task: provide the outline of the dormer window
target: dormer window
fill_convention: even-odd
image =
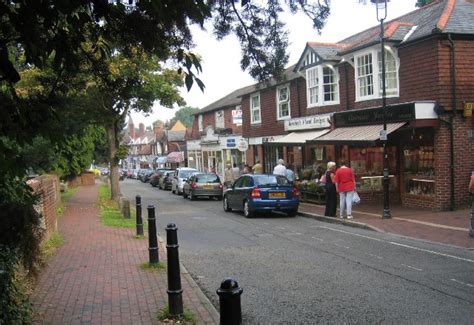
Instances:
[[[364,52],[355,56],[356,86],[356,101],[368,100],[382,97],[383,88],[382,85],[382,61],[381,52],[374,49]],[[386,96],[398,96],[399,92],[398,83],[398,69],[399,63],[395,53],[389,50],[385,50],[385,69],[386,91]],[[378,60],[374,60],[375,56]]]
[[[338,70],[330,65],[320,65],[306,70],[307,95],[308,107],[321,106],[328,105],[339,104]]]

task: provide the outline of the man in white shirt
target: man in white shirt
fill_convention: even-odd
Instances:
[[[287,176],[287,170],[284,164],[284,160],[279,158],[278,163],[275,167],[273,171],[273,174],[276,175]]]

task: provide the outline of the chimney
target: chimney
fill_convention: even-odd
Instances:
[[[139,136],[140,138],[144,136],[145,132],[145,125],[142,123],[140,123],[139,126],[138,138]]]

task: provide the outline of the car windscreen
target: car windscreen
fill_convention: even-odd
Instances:
[[[277,175],[259,175],[254,177],[256,185],[261,185],[259,186],[266,185],[290,185],[290,184],[286,177],[281,176]]]
[[[220,181],[219,177],[215,174],[198,174],[200,175],[196,175],[195,183],[220,183]]]
[[[191,177],[191,174],[196,172],[196,170],[181,170],[183,171],[179,171],[179,177],[184,179],[185,178],[189,178],[190,175]]]

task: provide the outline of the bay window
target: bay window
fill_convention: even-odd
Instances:
[[[381,52],[374,49],[355,56],[356,86],[356,101],[374,99],[382,97],[383,88],[382,83],[382,61]],[[398,96],[398,61],[396,57],[396,54],[391,51],[385,50],[385,72],[386,94],[388,96]]]
[[[306,70],[307,93],[308,107],[338,104],[339,103],[338,70],[329,65],[321,65]]]

